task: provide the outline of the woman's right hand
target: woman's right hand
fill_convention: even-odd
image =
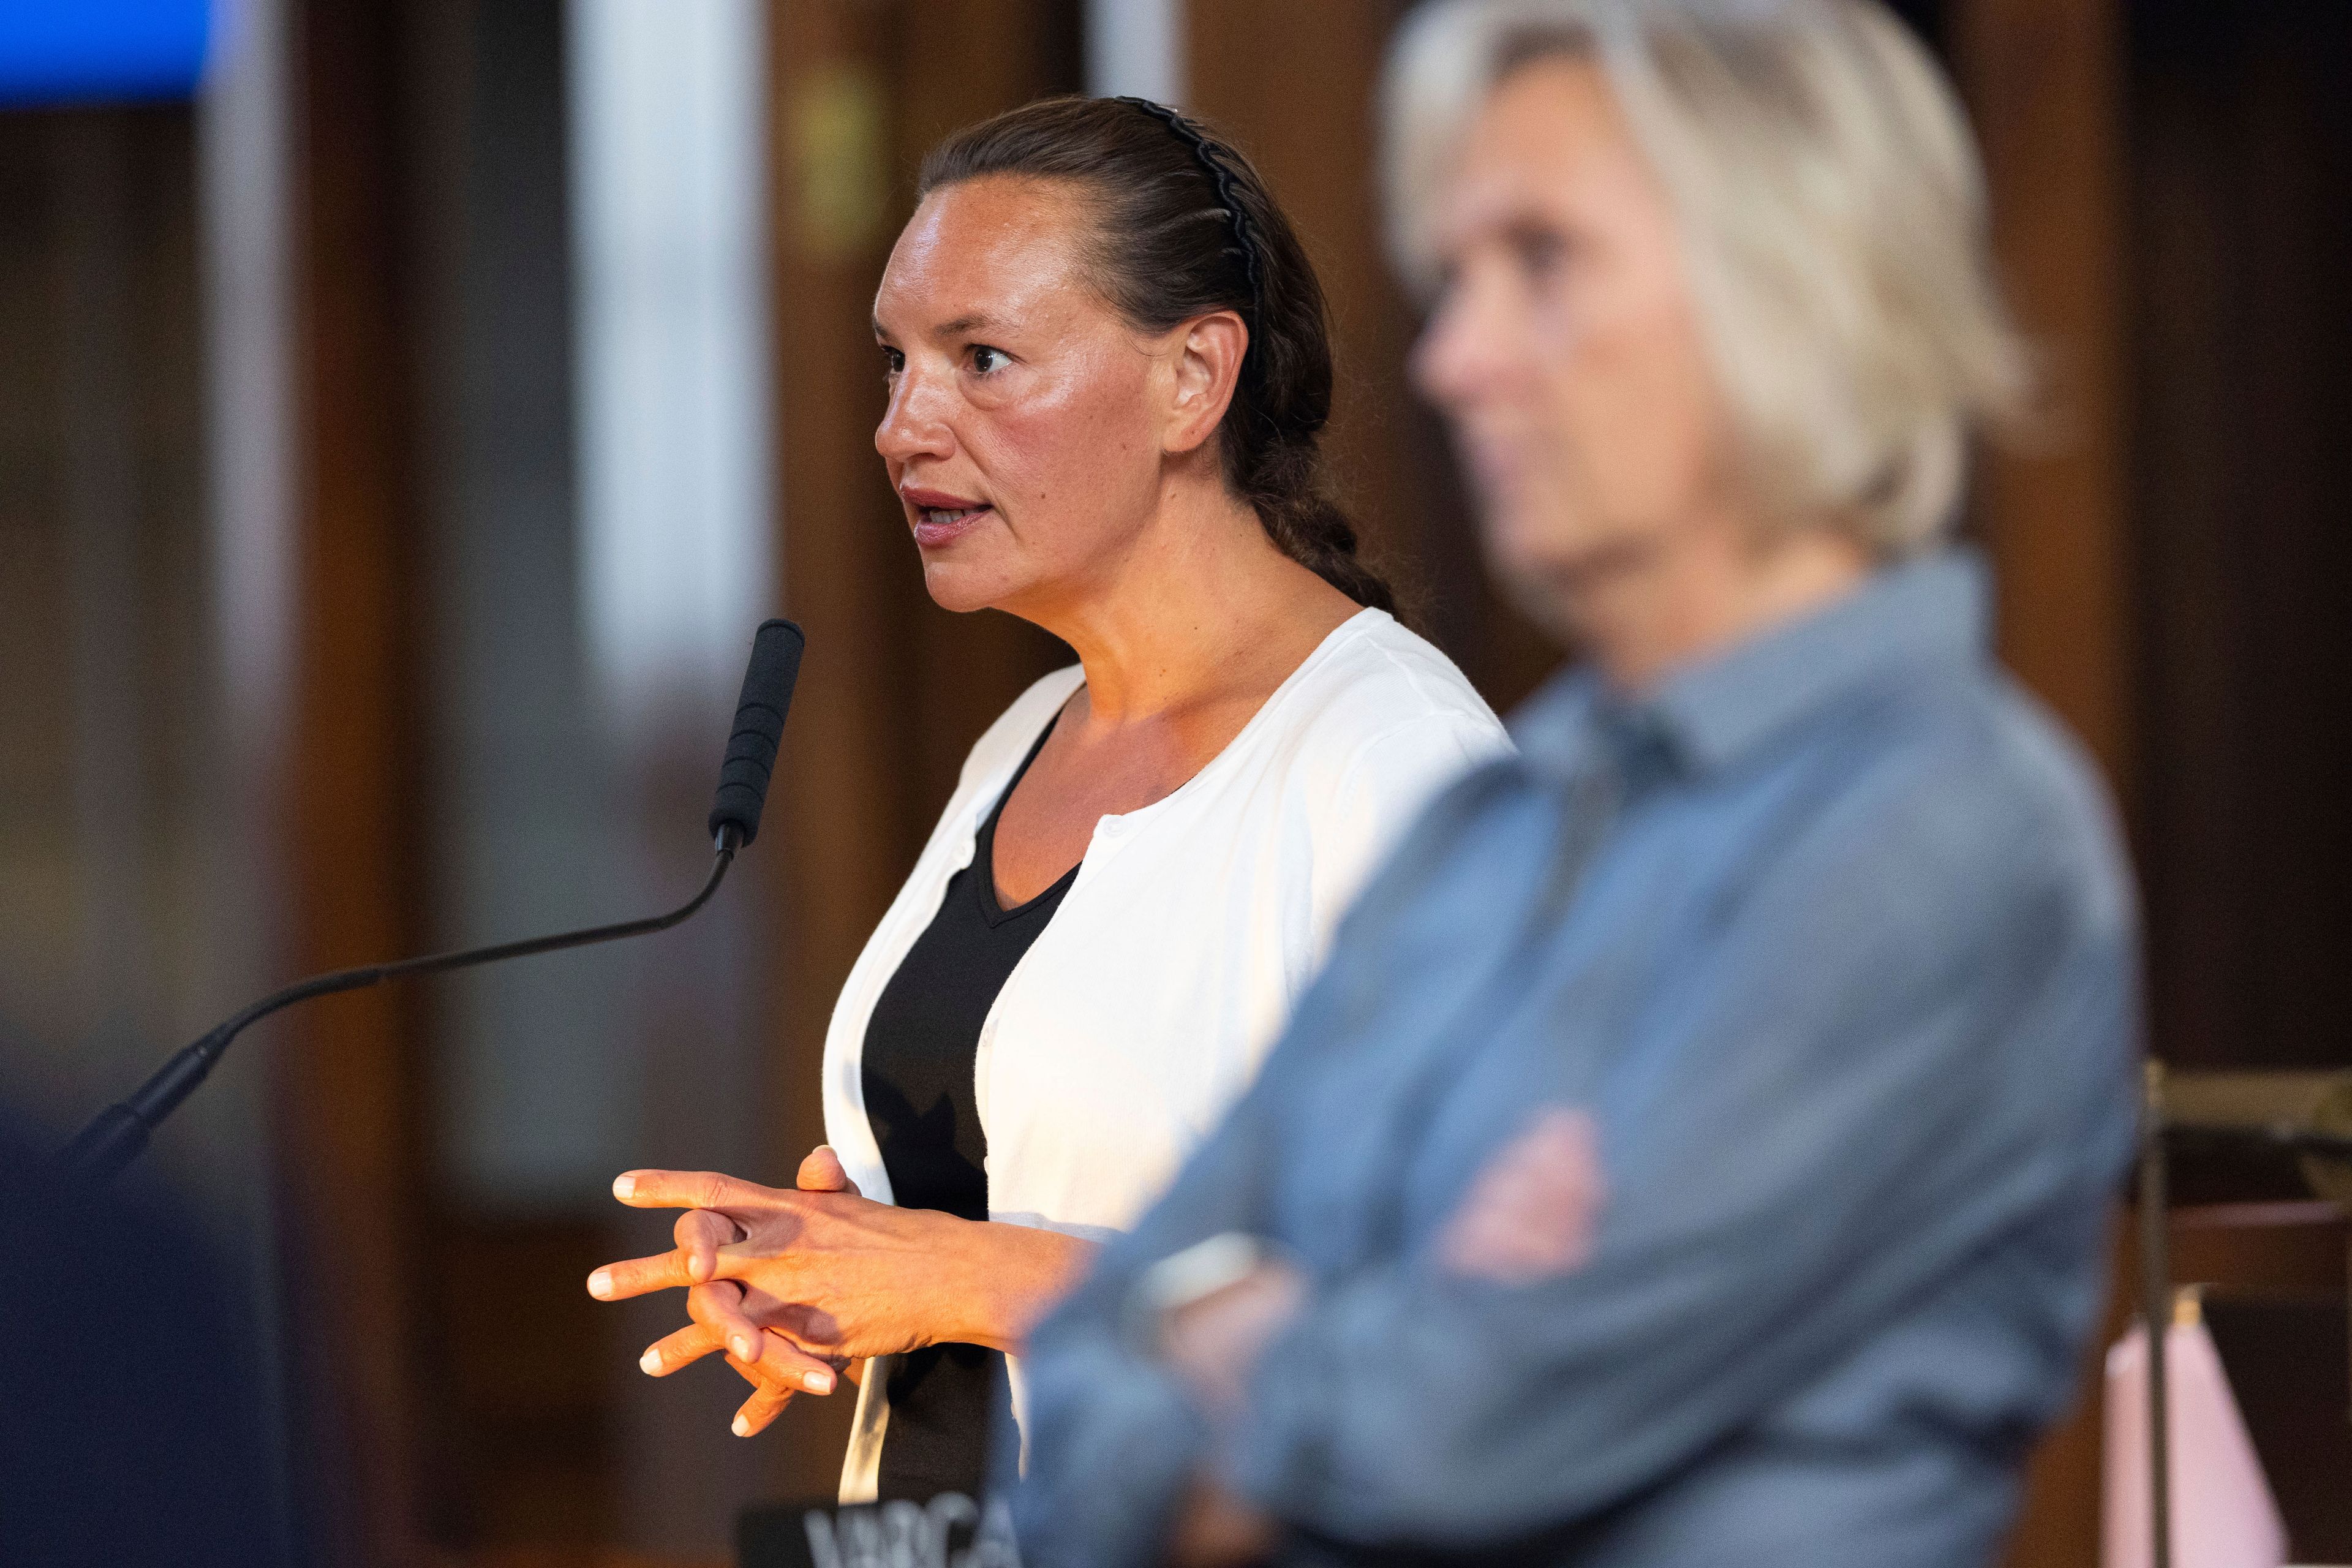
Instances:
[[[728,1364],[752,1385],[753,1393],[735,1415],[732,1430],[747,1437],[767,1428],[797,1392],[830,1394],[838,1373],[846,1372],[856,1382],[857,1368],[841,1358],[816,1356],[775,1330],[754,1323],[745,1312],[743,1286],[733,1280],[709,1280],[688,1289],[688,1310],[692,1324],[647,1347],[640,1364],[649,1375],[665,1376],[712,1352],[724,1350]],[[718,1247],[743,1238],[740,1228],[721,1214],[693,1209],[680,1215],[674,1227],[674,1241],[691,1259],[690,1267],[706,1276],[715,1268]],[[820,1145],[802,1163],[794,1183],[799,1190],[842,1192],[862,1196],[830,1147]]]

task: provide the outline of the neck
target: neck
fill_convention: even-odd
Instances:
[[[1631,695],[1648,691],[1676,671],[1713,658],[1774,627],[1822,609],[1856,590],[1873,569],[1867,552],[1842,532],[1816,525],[1767,532],[1728,521],[1710,526],[1670,531],[1609,561],[1580,569],[1566,585],[1566,613],[1612,686]]]
[[[1011,609],[1069,643],[1085,667],[1088,722],[1114,725],[1170,716],[1244,689],[1276,683],[1360,606],[1273,546],[1254,510],[1231,497],[1213,470],[1207,476],[1177,472],[1164,479],[1154,514],[1114,559],[1104,563],[1084,581]]]

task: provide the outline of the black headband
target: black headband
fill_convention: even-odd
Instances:
[[[1236,243],[1244,258],[1254,315],[1258,310],[1263,299],[1259,251],[1249,217],[1235,192],[1234,175],[1204,133],[1183,114],[1161,103],[1137,97],[1120,97],[1116,100],[1132,106],[1162,123],[1188,149],[1213,183]]]

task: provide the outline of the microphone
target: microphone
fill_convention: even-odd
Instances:
[[[331,972],[301,980],[247,1007],[174,1056],[134,1092],[91,1121],[56,1158],[67,1173],[103,1184],[140,1155],[161,1123],[204,1081],[233,1039],[250,1024],[302,1001],[424,974],[442,973],[657,932],[683,923],[714,896],[737,851],[755,838],[804,647],[804,634],[791,621],[772,618],[758,628],[709,823],[714,841],[714,864],[701,889],[681,907],[656,916],[549,935]]]
[[[778,619],[763,623],[755,637],[708,828],[715,839],[732,827],[740,832],[739,847],[748,847],[757,836],[763,803],[804,648],[804,637],[799,626],[789,621]]]

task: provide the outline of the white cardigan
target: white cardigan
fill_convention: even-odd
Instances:
[[[1060,908],[1009,976],[982,1027],[975,1067],[991,1218],[1099,1239],[1134,1224],[1249,1081],[1322,957],[1337,920],[1363,880],[1436,790],[1470,766],[1509,749],[1503,726],[1449,659],[1382,612],[1366,609],[1330,633],[1218,755],[1169,796],[1132,813],[1101,817]],[[916,868],[852,969],[830,1022],[822,1071],[826,1137],[866,1196],[889,1202],[891,1189],[863,1102],[862,1047],[876,1001],[938,909],[950,879],[972,860],[978,829],[1045,725],[1084,680],[1074,666],[1040,679],[980,739]],[[864,1380],[841,1488],[843,1501],[871,1500],[887,1417],[887,1366],[877,1361]],[[1017,1363],[1013,1376],[1016,1414],[1025,1402]]]

